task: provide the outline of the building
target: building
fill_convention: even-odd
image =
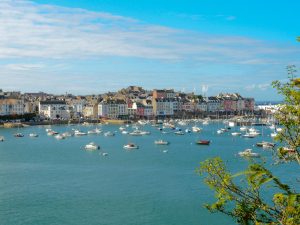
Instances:
[[[53,100],[49,100],[45,101],[40,101],[39,106],[39,114],[42,118],[51,119],[51,120],[56,119],[66,120],[70,119],[70,114],[69,109],[65,101]]]
[[[208,97],[207,100],[207,111],[210,112],[216,112],[220,111],[221,107],[221,103],[220,99],[219,99],[216,97]]]
[[[91,104],[84,106],[84,107],[82,111],[82,114],[85,118],[96,119],[98,118],[98,104]]]
[[[6,98],[4,99],[0,99],[0,116],[15,115],[23,115],[25,112],[25,105],[23,100],[19,99],[14,99]]]
[[[155,98],[157,99],[153,99],[153,112],[155,116],[173,116],[174,114],[174,100],[169,98]]]
[[[129,114],[128,111],[128,106],[125,100],[107,100],[99,103],[98,108],[98,116],[101,117],[111,118],[112,119],[127,118]]]

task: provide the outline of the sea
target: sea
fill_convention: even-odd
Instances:
[[[196,173],[199,163],[209,158],[220,156],[227,165],[229,170],[235,173],[247,168],[249,160],[238,156],[238,152],[251,148],[262,156],[256,160],[263,163],[280,178],[287,183],[294,181],[299,171],[298,166],[292,163],[275,165],[272,151],[256,147],[255,143],[263,140],[272,141],[269,133],[274,132],[267,127],[256,127],[262,135],[252,139],[246,139],[241,136],[233,137],[230,132],[239,131],[239,127],[232,127],[229,131],[222,134],[217,134],[217,130],[226,126],[221,122],[210,122],[209,125],[195,124],[203,129],[200,133],[187,133],[183,135],[175,135],[172,129],[164,129],[165,133],[150,125],[143,126],[139,129],[150,131],[150,135],[138,136],[122,135],[118,125],[85,126],[79,125],[71,125],[35,126],[24,128],[0,129],[0,136],[5,136],[5,141],[0,143],[0,225],[184,225],[231,225],[236,224],[233,219],[222,214],[217,213],[211,214],[203,205],[214,201],[214,192],[203,183],[203,178]],[[77,137],[69,137],[63,140],[58,140],[52,136],[48,136],[45,130],[50,128],[60,133],[77,129],[86,132],[97,127],[104,132],[99,135],[89,135]],[[85,151],[84,146],[92,141],[101,146],[99,151]],[[140,149],[126,150],[122,146],[131,142],[138,145]],[[155,145],[154,141],[159,139],[170,141],[169,145],[162,146]],[[207,146],[194,144],[198,140],[211,140],[211,144]],[[191,128],[195,123],[184,126],[177,126],[183,130]],[[109,131],[114,132],[116,136],[104,136],[103,133]],[[17,138],[13,135],[18,132],[24,134],[24,137]],[[37,133],[39,137],[29,137],[29,133]],[[130,126],[125,128],[130,131],[134,129]],[[103,157],[104,152],[109,154]]]

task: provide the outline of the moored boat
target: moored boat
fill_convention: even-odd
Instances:
[[[167,141],[165,141],[161,139],[154,142],[156,145],[167,145],[170,143]]]
[[[231,135],[234,136],[240,136],[242,134],[239,132],[232,132]]]
[[[93,142],[90,143],[84,146],[86,147],[83,147],[87,150],[96,150],[100,149],[100,146],[96,144]]]
[[[38,134],[34,133],[30,133],[29,136],[30,137],[38,137]]]
[[[14,137],[23,137],[25,136],[21,133],[18,133],[14,134]]]
[[[0,136],[0,142],[3,142],[5,139],[3,136]]]
[[[258,153],[252,152],[252,149],[246,149],[243,151],[238,153],[239,156],[244,157],[260,157],[260,155]]]
[[[196,140],[196,144],[201,145],[209,145],[210,144],[210,140],[198,140],[197,142]]]
[[[128,144],[123,146],[124,149],[130,149],[128,150],[134,149],[138,149],[139,147],[140,146],[133,144],[135,143],[130,143]]]

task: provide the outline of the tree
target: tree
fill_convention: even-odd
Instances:
[[[219,158],[214,158],[203,161],[197,171],[200,175],[205,175],[205,182],[215,193],[216,202],[210,204],[206,204],[206,208],[212,212],[220,212],[232,217],[240,224],[247,225],[269,224],[270,225],[300,225],[300,194],[287,184],[283,183],[266,168],[264,164],[251,163],[248,168],[244,171],[234,175],[228,171],[224,162]],[[278,159],[282,162],[296,161],[300,164],[300,156],[299,152],[300,142],[300,78],[294,78],[296,71],[295,66],[288,66],[289,80],[285,84],[278,81],[273,82],[273,85],[284,98],[284,103],[280,105],[279,109],[275,116],[284,129],[277,135],[277,140],[286,146],[277,149],[277,153]],[[272,197],[266,200],[264,194],[267,191]],[[242,176],[244,183],[241,183],[236,180]]]

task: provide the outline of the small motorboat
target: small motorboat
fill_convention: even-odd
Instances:
[[[240,131],[247,131],[248,128],[246,126],[242,126],[241,128],[240,126]]]
[[[129,149],[129,150],[133,149],[137,149],[140,147],[132,143],[130,143],[128,144],[123,146],[124,149]]]
[[[165,141],[161,139],[154,142],[156,145],[167,145],[170,143],[167,141]]]
[[[93,142],[90,143],[84,146],[86,147],[83,147],[87,150],[96,150],[100,149],[100,146],[96,144]]]
[[[274,132],[269,135],[273,138],[274,138],[279,134],[276,132]]]
[[[114,136],[115,134],[115,133],[108,131],[109,132],[105,132],[104,135],[104,136],[108,137],[109,136]]]
[[[69,132],[65,132],[61,134],[63,135],[61,136],[66,137],[72,137],[73,135]]]
[[[83,136],[88,134],[79,130],[75,130],[74,133],[75,136]]]
[[[239,132],[232,132],[231,135],[234,136],[240,136],[242,134]]]
[[[64,136],[60,134],[54,136],[57,140],[61,140],[65,139],[65,136]]]
[[[126,128],[122,126],[118,129],[121,131],[124,131]]]
[[[14,137],[23,137],[25,136],[21,133],[18,133],[14,134]]]
[[[175,132],[174,133],[174,134],[178,135],[182,135],[186,134],[182,131],[177,131]]]
[[[271,148],[275,147],[276,144],[271,142],[261,141],[263,142],[260,142],[256,143],[256,146],[259,147],[267,148]]]
[[[192,131],[196,133],[201,132],[202,129],[196,126],[193,126],[192,129]]]
[[[128,134],[129,132],[125,130],[124,130],[120,133],[124,134]]]
[[[210,144],[210,140],[200,140],[195,142],[197,143],[195,144],[202,145],[209,145]]]
[[[3,142],[5,139],[3,136],[0,136],[0,142]]]
[[[142,136],[143,135],[141,131],[139,130],[134,130],[133,132],[129,133],[130,135],[135,136]]]
[[[191,130],[187,128],[188,129],[185,129],[186,134],[187,133],[191,133]]]
[[[34,133],[30,133],[29,136],[30,137],[38,137],[38,134]]]
[[[104,152],[100,155],[104,156],[108,156],[108,153],[106,152]]]
[[[47,132],[47,135],[52,136],[59,134],[58,132],[51,130]]]
[[[249,133],[245,133],[247,134],[243,135],[243,137],[248,138],[253,138],[257,136],[257,135]]]
[[[244,151],[237,153],[240,155],[238,156],[245,157],[260,157],[260,155],[258,153],[252,152],[252,149],[245,149]]]
[[[100,134],[102,131],[100,129],[96,128],[97,129],[90,130],[89,129],[88,134]]]

